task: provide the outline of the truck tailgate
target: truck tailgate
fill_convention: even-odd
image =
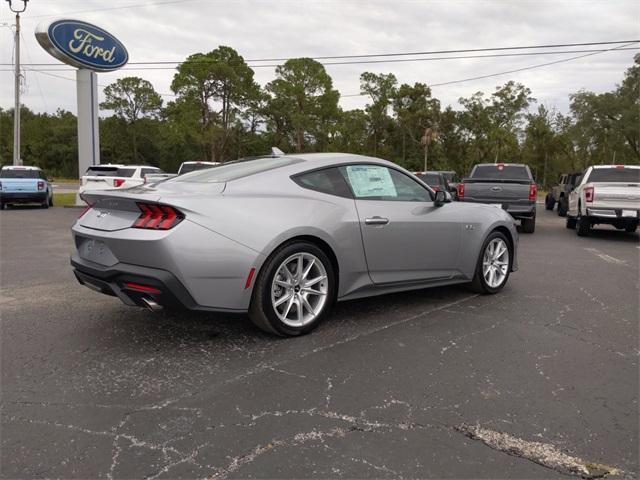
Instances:
[[[44,186],[44,182],[41,180],[33,178],[1,178],[0,180],[2,191],[7,193],[26,192],[38,192],[38,184],[39,180]],[[43,191],[44,189],[39,190]]]
[[[526,181],[504,181],[500,182],[486,181],[475,181],[471,179],[465,179],[465,201],[484,203],[506,203],[510,204],[517,203],[529,203],[529,196],[530,182]]]

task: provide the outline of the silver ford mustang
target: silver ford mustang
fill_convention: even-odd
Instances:
[[[297,335],[309,332],[328,314],[333,302],[406,290],[468,282],[475,291],[494,294],[504,287],[511,271],[515,271],[518,236],[511,216],[497,206],[452,202],[448,192],[434,192],[412,174],[390,162],[374,158],[348,154],[333,153],[274,156],[242,160],[183,175],[159,183],[122,190],[86,192],[82,195],[90,207],[72,227],[76,250],[70,261],[79,282],[97,291],[120,298],[125,304],[143,306],[154,310],[169,307],[228,312],[246,312],[258,327],[278,335]]]

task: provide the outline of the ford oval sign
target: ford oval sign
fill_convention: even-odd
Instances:
[[[126,64],[128,60],[128,53],[123,44],[112,35],[100,27],[82,21],[67,19],[53,21],[49,26],[41,25],[36,30],[36,37],[41,46],[56,58],[70,65],[99,72],[106,72],[118,69]]]

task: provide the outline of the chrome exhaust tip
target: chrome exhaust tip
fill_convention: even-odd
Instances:
[[[163,308],[163,307],[154,301],[148,298],[142,296],[142,300],[145,305],[147,309],[153,312],[158,312],[164,309]]]

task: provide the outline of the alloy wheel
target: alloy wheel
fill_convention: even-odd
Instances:
[[[271,289],[271,300],[273,309],[280,320],[286,325],[292,327],[302,327],[313,321],[322,311],[326,304],[329,290],[327,271],[322,262],[314,255],[305,252],[301,252],[290,256],[279,265],[273,278]]]
[[[506,278],[508,273],[509,263],[509,250],[504,240],[500,238],[495,238],[487,244],[483,257],[483,276],[485,281],[490,288],[497,288],[502,285]]]

